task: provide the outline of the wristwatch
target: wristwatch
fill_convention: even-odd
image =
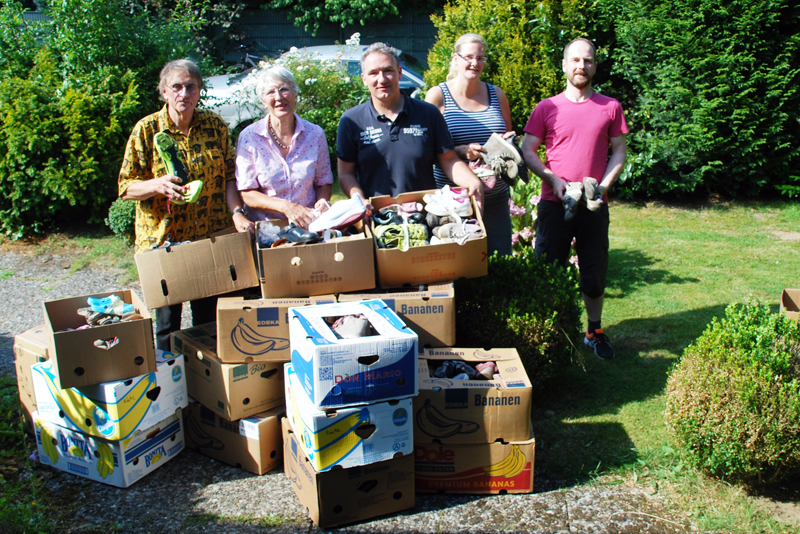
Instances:
[[[242,208],[236,208],[233,212],[234,215],[238,213],[245,215],[245,210]]]

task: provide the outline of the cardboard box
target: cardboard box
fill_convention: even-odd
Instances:
[[[245,300],[241,298],[222,298],[217,301],[217,330],[220,334],[217,339],[217,356],[223,363],[244,363],[258,361],[289,362],[290,358],[288,308],[293,307],[336,302],[334,294],[300,299],[267,299]]]
[[[154,425],[179,409],[187,406],[188,399],[183,356],[158,351],[157,370],[134,378],[78,388],[58,389],[51,362],[36,363],[32,369],[39,418],[66,428],[113,441],[128,439],[136,432]]]
[[[78,387],[131,378],[155,371],[156,367],[152,320],[148,310],[135,293],[129,290],[122,290],[44,302],[44,314],[49,342],[49,353],[54,369],[57,383],[61,388]],[[64,331],[87,325],[85,317],[78,314],[77,309],[88,307],[87,297],[103,298],[116,293],[125,303],[132,304],[142,319],[79,330]],[[98,348],[94,343],[98,340],[106,340],[116,338],[120,342],[109,349]]]
[[[448,284],[421,286],[417,288],[403,290],[385,291],[377,290],[367,293],[355,293],[341,294],[337,297],[339,302],[345,302],[374,299],[378,298],[384,301],[412,330],[418,334],[418,349],[421,350],[426,347],[449,347],[455,344],[455,293],[453,283]]]
[[[398,455],[410,454],[413,450],[413,424],[411,420],[412,402],[410,398],[353,407],[345,407],[334,410],[317,410],[303,390],[290,364],[285,364],[286,414],[306,456],[317,472],[327,471],[336,466],[347,468],[391,459]]]
[[[417,395],[417,336],[382,300],[375,300],[321,305],[290,309],[290,336],[293,369],[314,406],[321,409],[370,403]],[[329,326],[340,316],[364,314],[376,334],[352,339],[340,339]]]
[[[40,325],[15,336],[13,348],[15,356],[15,365],[18,388],[21,405],[21,415],[25,424],[26,431],[33,435],[34,432],[32,414],[37,410],[31,370],[32,365],[49,360],[48,347],[49,343],[45,325]]]
[[[99,482],[118,487],[127,487],[163,465],[184,449],[184,434],[181,413],[170,415],[161,421],[137,434],[130,439],[119,441],[110,441],[63,428],[53,423],[41,419],[35,414],[36,437],[39,459],[42,464],[52,466],[63,471]]]
[[[254,362],[238,364],[224,364],[216,356],[217,337],[216,332],[216,322],[207,324],[176,332],[171,335],[172,349],[186,356],[187,386],[189,395],[228,421],[234,421],[251,416],[278,406],[282,406],[284,402],[283,370],[281,362]]]
[[[257,252],[261,279],[262,297],[269,298],[305,297],[311,295],[320,295],[352,291],[367,290],[375,287],[374,243],[368,229],[364,233],[338,238],[325,243],[259,248]],[[278,225],[286,225],[286,220],[274,221]],[[360,222],[358,227],[363,228]]]
[[[471,199],[474,213],[472,217],[476,218],[484,232],[484,237],[467,241],[462,245],[454,243],[413,247],[406,251],[395,249],[379,249],[375,239],[378,285],[383,288],[400,287],[406,285],[415,286],[453,281],[462,278],[473,278],[488,275],[488,265],[486,230],[474,199]],[[423,202],[423,196],[434,191],[420,191],[400,194],[395,198],[387,196],[374,197],[369,200],[376,210],[391,204],[400,204],[408,202]]]
[[[499,494],[533,493],[534,471],[535,439],[531,436],[526,441],[504,443],[500,442],[480,444],[438,444],[416,443],[414,455],[415,463],[415,487],[417,492],[428,493]]]
[[[280,421],[284,414],[283,406],[237,421],[229,422],[198,402],[191,402],[184,412],[185,434],[187,447],[227,464],[239,467],[254,474],[261,475],[272,470],[282,463],[282,441]]]
[[[288,422],[285,418],[282,422],[284,450],[284,469],[294,491],[316,525],[324,529],[395,513],[415,507],[414,461],[412,456],[408,455],[364,466],[330,470],[325,472],[316,472],[310,462],[305,456]]]
[[[239,233],[230,229],[197,241],[135,254],[144,300],[149,308],[154,309],[257,286],[259,282],[249,233]]]
[[[417,442],[466,443],[490,443],[499,439],[505,441],[523,441],[529,438],[531,430],[532,387],[516,349],[470,349],[448,348],[444,349],[425,349],[419,359],[419,395],[414,400],[415,438]],[[447,360],[462,360],[474,366],[480,362],[494,361],[499,369],[499,378],[491,380],[458,380],[433,377],[434,370]]]
[[[784,314],[789,318],[797,321],[800,316],[800,289],[783,289],[781,297],[780,309],[780,313]]]

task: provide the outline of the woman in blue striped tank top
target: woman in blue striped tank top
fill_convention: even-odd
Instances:
[[[495,131],[507,138],[512,136],[510,107],[506,96],[500,88],[479,80],[486,62],[486,43],[480,35],[470,33],[460,36],[456,42],[447,80],[427,92],[426,101],[437,106],[443,114],[454,142],[458,156],[469,163],[480,159],[483,145]],[[487,231],[487,246],[489,254],[495,251],[500,255],[510,255],[512,251],[511,237],[512,231],[509,209],[509,187],[503,180],[490,177],[484,180],[483,218]],[[434,171],[437,188],[447,184],[453,185],[437,166]]]

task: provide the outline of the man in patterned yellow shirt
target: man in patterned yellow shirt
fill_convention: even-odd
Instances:
[[[202,239],[212,233],[234,225],[238,231],[253,231],[253,224],[244,216],[243,203],[236,187],[234,169],[235,155],[229,139],[227,126],[219,116],[207,110],[197,110],[202,84],[202,77],[196,64],[183,58],[166,64],[160,73],[159,92],[166,105],[161,110],[142,119],[135,126],[127,144],[118,183],[120,198],[136,201],[135,232],[135,254],[140,253],[169,241],[173,243]],[[195,203],[175,204],[182,201],[187,190],[179,177],[167,173],[166,167],[156,149],[154,138],[158,132],[166,132],[175,142],[185,164],[191,180],[202,180],[204,189]],[[170,350],[169,334],[180,328],[182,304],[156,310],[157,349]],[[216,296],[191,302],[193,325],[215,321]]]

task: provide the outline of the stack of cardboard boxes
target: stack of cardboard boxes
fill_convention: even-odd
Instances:
[[[325,528],[400,511],[414,506],[412,395],[417,395],[417,336],[382,300],[362,301],[290,309],[290,337],[293,361],[285,366],[287,420],[283,424],[285,469],[293,488],[315,522]],[[344,316],[369,325],[362,336],[342,339],[331,325]]]
[[[85,329],[87,319],[77,313],[79,308],[85,308],[89,297],[99,299],[113,295],[106,293],[44,302],[45,324],[15,337],[15,351],[20,394],[28,426],[36,435],[39,459],[43,463],[80,476],[119,487],[127,487],[165,463],[184,449],[181,409],[187,405],[187,395],[182,356],[155,352],[151,317],[143,304],[132,292],[127,290],[114,293],[127,304],[132,305],[139,318]]]

